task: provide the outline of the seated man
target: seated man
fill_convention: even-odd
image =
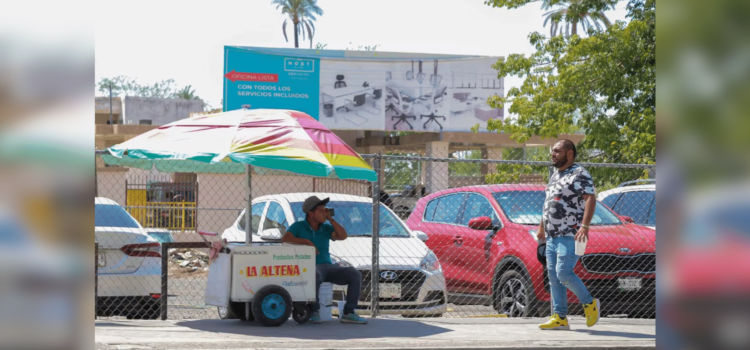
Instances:
[[[310,323],[320,323],[318,292],[322,283],[327,282],[339,285],[348,285],[344,310],[338,310],[344,313],[340,322],[347,323],[367,324],[366,320],[357,315],[354,311],[360,297],[361,275],[359,271],[352,267],[345,267],[332,264],[329,249],[330,240],[344,240],[348,236],[346,230],[330,216],[330,211],[324,206],[328,203],[329,198],[321,200],[315,196],[311,196],[304,201],[302,209],[306,216],[306,220],[292,224],[282,238],[282,242],[304,245],[314,246],[316,250],[316,302],[313,307]],[[327,220],[332,224],[324,224]]]

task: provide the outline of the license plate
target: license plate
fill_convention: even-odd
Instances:
[[[637,291],[641,289],[642,287],[642,279],[638,278],[619,278],[618,280],[619,284],[619,288],[623,291]]]
[[[401,284],[379,284],[379,298],[401,298]]]
[[[101,267],[105,267],[106,265],[106,259],[104,254],[99,254],[98,257],[98,266]]]

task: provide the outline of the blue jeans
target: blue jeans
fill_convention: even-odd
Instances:
[[[553,312],[562,317],[566,317],[568,312],[567,293],[566,288],[571,290],[578,298],[582,304],[588,304],[592,302],[593,298],[579,277],[575,274],[573,270],[579,257],[575,253],[575,239],[572,237],[558,237],[554,238],[548,237],[546,243],[546,256]]]
[[[339,285],[347,285],[346,302],[343,311],[344,315],[349,314],[355,311],[360,296],[362,279],[361,274],[358,270],[352,267],[346,267],[330,264],[318,264],[316,267],[316,302],[313,306],[313,312],[319,312],[319,298],[318,294],[320,287],[323,282],[327,282]]]

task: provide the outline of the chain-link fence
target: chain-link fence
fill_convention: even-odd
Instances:
[[[284,233],[292,223],[303,220],[302,203],[309,195],[332,198],[327,207],[334,209],[334,217],[350,235],[346,240],[330,242],[330,254],[334,264],[352,267],[360,271],[362,281],[357,312],[363,314],[427,317],[547,316],[551,313],[550,279],[545,265],[539,260],[536,234],[545,204],[545,188],[554,170],[547,161],[503,160],[503,152],[483,149],[432,152],[428,158],[418,153],[383,155],[362,155],[380,175],[378,183],[299,176],[287,172],[254,169],[252,173],[252,241],[278,245],[278,236],[269,236],[268,232]],[[243,210],[247,207],[247,178],[243,171],[171,173],[168,168],[144,170],[139,168],[97,167],[97,315],[139,318],[243,318],[243,307],[219,310],[203,303],[210,260],[200,232],[213,232],[231,242],[244,242],[246,229]],[[603,316],[655,317],[655,187],[653,180],[619,186],[622,182],[653,177],[653,165],[580,164],[591,173],[600,203],[596,204],[585,254],[573,268],[593,297],[599,299]],[[346,299],[347,287],[334,285],[330,306]],[[576,297],[568,291],[570,314],[583,313]],[[142,225],[153,240],[134,233]]]

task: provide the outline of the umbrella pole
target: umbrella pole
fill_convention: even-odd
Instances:
[[[247,192],[247,196],[246,213],[245,218],[246,244],[252,244],[252,188],[251,179],[252,181],[251,172],[251,165],[247,164],[246,167]]]
[[[252,243],[252,188],[251,165],[247,164],[246,165],[247,194],[247,199],[245,220],[246,244],[251,245]],[[248,319],[251,314],[250,307],[250,302],[245,302],[245,314]]]

